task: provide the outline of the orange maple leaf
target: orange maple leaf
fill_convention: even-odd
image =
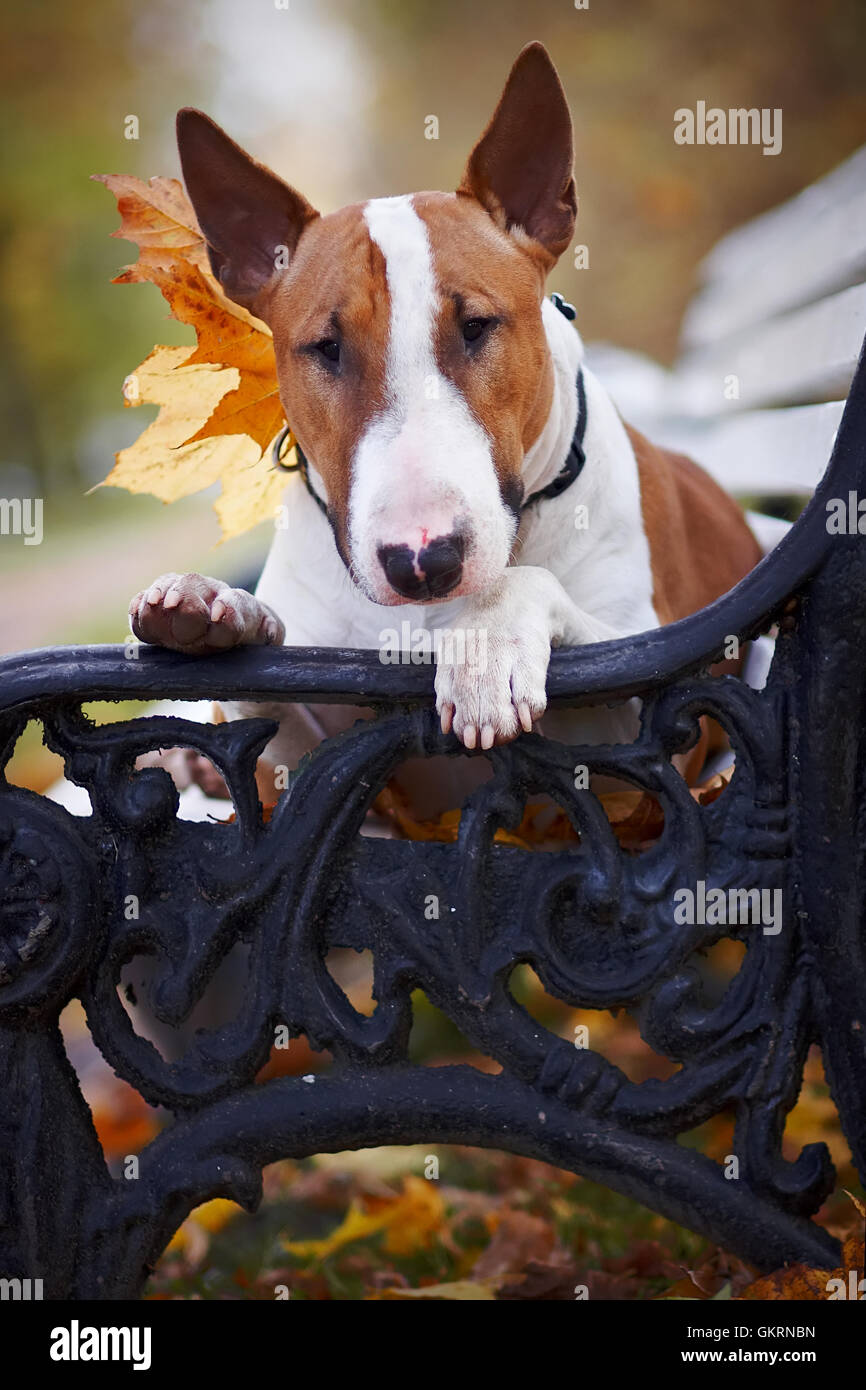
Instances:
[[[266,325],[226,298],[209,267],[206,245],[191,205],[179,181],[156,177],[148,183],[127,175],[94,175],[116,196],[122,221],[113,235],[133,242],[140,248],[138,261],[122,270],[113,283],[154,283],[169,305],[174,318],[196,329],[197,347],[169,370],[157,397],[163,409],[155,425],[181,414],[172,397],[186,395],[184,410],[190,415],[188,398],[189,370],[177,378],[177,394],[172,391],[173,372],[198,366],[235,369],[221,377],[228,389],[198,414],[207,416],[189,436],[175,441],[174,448],[213,441],[213,447],[186,453],[177,496],[197,491],[213,482],[214,466],[228,460],[220,470],[225,492],[217,509],[223,533],[231,536],[273,515],[285,480],[272,472],[265,452],[283,425],[284,417],[279,395],[272,336]],[[105,482],[147,491],[154,460],[143,451],[139,460],[136,443],[128,450]],[[217,444],[227,436],[247,436],[259,451],[251,466],[248,454],[217,452]],[[142,395],[126,402],[134,404],[153,398]],[[130,377],[145,376],[143,363]],[[143,476],[138,486],[135,481],[138,466]],[[243,469],[243,479],[232,476]],[[152,432],[148,444],[152,454]]]
[[[169,268],[179,256],[205,271],[209,271],[206,246],[193,209],[180,182],[175,179],[154,177],[147,184],[133,176],[121,175],[92,175],[94,180],[102,183],[115,195],[122,220],[120,228],[111,233],[112,237],[132,241],[139,247],[139,260],[135,265],[127,267],[113,283],[141,282],[149,278],[148,270],[155,267]]]
[[[268,329],[239,306],[231,304],[221,293],[214,278],[193,264],[180,260],[167,269],[154,266],[147,269],[146,277],[159,287],[175,318],[194,327],[197,335],[197,347],[184,366],[205,364],[237,368],[240,381],[236,389],[227,392],[207,421],[186,443],[227,434],[245,434],[256,441],[262,454],[282,427],[284,417],[278,391],[272,335]]]
[[[858,1213],[854,1227],[844,1240],[841,1265],[836,1270],[815,1269],[802,1264],[795,1264],[766,1275],[747,1286],[739,1295],[740,1299],[777,1301],[786,1300],[832,1301],[852,1298],[860,1302],[864,1296],[866,1261],[866,1208],[853,1194],[848,1193]]]

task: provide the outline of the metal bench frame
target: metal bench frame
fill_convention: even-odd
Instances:
[[[798,1097],[807,1047],[816,1041],[862,1179],[866,1180],[866,740],[864,723],[866,554],[862,537],[828,535],[826,499],[866,493],[866,363],[861,359],[829,466],[815,496],[785,541],[727,596],[681,623],[624,640],[553,653],[548,688],[553,707],[643,700],[642,732],[632,745],[570,748],[533,734],[488,753],[495,775],[466,802],[456,845],[365,839],[358,832],[370,803],[405,757],[463,753],[437,729],[430,666],[384,666],[371,652],[254,648],[196,661],[157,649],[69,648],[31,652],[0,661],[0,768],[28,719],[43,720],[47,744],[65,758],[68,778],[89,790],[93,815],[77,818],[38,795],[0,781],[0,1272],[43,1279],[47,1298],[135,1298],[175,1229],[195,1205],[219,1195],[256,1207],[263,1165],[284,1157],[416,1141],[482,1145],[533,1156],[611,1186],[767,1269],[792,1261],[835,1267],[839,1243],[810,1219],[834,1184],[826,1145],[810,1144],[792,1164],[780,1154],[786,1116]],[[254,763],[275,725],[262,718],[217,726],[152,716],[96,727],[81,714],[82,701],[206,697],[365,704],[379,716],[329,740],[306,759],[268,824],[263,824],[254,783]],[[175,1119],[140,1155],[137,1178],[110,1175],[57,1024],[70,998],[81,998],[94,1039],[114,1070]],[[230,947],[250,943],[249,972],[240,1015],[170,1066],[133,1028],[116,990],[123,963],[144,952],[163,963],[156,1011],[169,1025],[185,1020]],[[650,1047],[681,1065],[669,1079],[634,1084],[602,1056],[549,1033],[510,994],[511,971],[528,961],[549,992],[575,1007],[634,1010]],[[180,742],[202,751],[226,776],[237,820],[216,826],[177,820],[177,790],[163,770],[132,771],[139,753]],[[624,778],[658,796],[666,816],[662,839],[638,856],[621,851],[596,797],[573,786],[576,764]],[[783,889],[783,930],[675,924],[672,894],[703,879],[708,886]],[[420,988],[502,1072],[410,1065],[407,1050],[413,989]],[[702,712],[723,723],[737,752],[735,777],[715,803],[697,806],[670,759],[693,741]],[[549,792],[567,811],[581,838],[574,849],[535,854],[492,842],[496,828],[517,823],[528,795]],[[706,674],[731,634],[746,640],[768,629],[791,601],[765,691]],[[253,1084],[280,1023],[334,1055],[328,1072]],[[324,956],[335,945],[373,952],[376,1008],[370,1018],[356,1012],[327,970]],[[688,961],[724,935],[742,939],[747,953],[720,1002],[706,1002]],[[736,1111],[737,1178],[677,1138],[728,1106]],[[442,905],[438,919],[424,911],[431,894]]]

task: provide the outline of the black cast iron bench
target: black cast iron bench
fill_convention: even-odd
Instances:
[[[430,666],[383,666],[373,652],[253,649],[195,661],[156,649],[64,648],[25,653],[0,661],[0,766],[29,718],[40,719],[71,780],[88,790],[93,813],[79,818],[38,795],[0,781],[0,1273],[42,1279],[47,1298],[134,1298],[177,1226],[194,1206],[218,1195],[255,1207],[264,1165],[281,1158],[384,1144],[458,1142],[527,1154],[604,1183],[735,1251],[758,1267],[838,1265],[838,1242],[810,1219],[834,1184],[828,1150],[816,1142],[789,1163],[780,1148],[809,1045],[816,1041],[861,1177],[866,1179],[866,753],[864,632],[866,561],[863,536],[828,531],[828,499],[866,496],[866,364],[859,362],[825,475],[795,527],[740,586],[709,608],[667,629],[552,656],[548,692],[554,707],[642,699],[642,732],[632,745],[572,748],[532,734],[488,754],[495,774],[466,803],[456,845],[361,837],[366,809],[407,756],[462,755],[434,718]],[[661,395],[642,394],[647,424],[688,445],[728,482],[757,492],[806,491],[834,397],[844,396],[866,324],[862,155],[808,195],[820,221],[857,202],[856,244],[844,264],[814,259],[814,217],[789,209],[780,271],[779,210],[723,243],[708,263],[709,281],[690,317],[692,343]],[[371,706],[379,717],[321,745],[265,825],[252,772],[273,725],[262,718],[215,727],[153,715],[96,727],[81,714],[82,702],[134,698],[331,701]],[[111,1067],[175,1121],[142,1151],[135,1180],[109,1172],[57,1026],[61,1009],[80,997],[94,1038]],[[153,953],[163,968],[155,1004],[168,1025],[186,1019],[221,961],[238,940],[250,945],[248,980],[238,1016],[170,1064],[133,1026],[116,989],[125,961]],[[651,1048],[680,1065],[670,1078],[635,1084],[599,1053],[554,1036],[515,1001],[508,983],[518,963],[531,964],[548,992],[576,1008],[629,1008]],[[179,743],[201,750],[227,778],[237,817],[230,825],[178,819],[177,794],[166,772],[132,769],[145,751]],[[578,763],[652,791],[665,811],[663,836],[639,855],[621,850],[597,798],[573,784]],[[501,1071],[411,1065],[407,1051],[413,989],[420,988]],[[782,926],[677,924],[673,894],[702,880],[710,888],[782,891]],[[725,725],[737,755],[733,781],[713,804],[697,805],[670,760],[695,737],[702,712]],[[536,854],[493,841],[537,792],[554,796],[581,835],[574,848]],[[745,642],[782,620],[766,689],[706,674],[733,634]],[[334,1056],[328,1072],[253,1084],[281,1024]],[[326,968],[333,947],[373,953],[375,1012],[358,1014]],[[676,1139],[727,1107],[735,1109],[738,1177]],[[723,936],[741,940],[747,951],[721,1001],[708,1001],[689,962]],[[702,389],[720,372],[740,374],[745,393],[731,402]],[[844,340],[828,370],[827,339],[816,340],[816,314]],[[806,402],[823,417],[762,409]],[[774,352],[797,366],[783,389]],[[715,346],[702,324],[727,315]]]

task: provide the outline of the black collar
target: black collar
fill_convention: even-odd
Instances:
[[[586,461],[585,451],[583,445],[587,420],[586,396],[582,368],[579,367],[576,380],[577,404],[577,416],[574,434],[566,460],[561,470],[551,483],[529,496],[521,507],[525,510],[540,500],[559,496],[575,481],[582,471]]]
[[[309,463],[298,442],[295,438],[294,445],[296,456],[296,462],[292,464],[285,463],[280,456],[284,444],[291,433],[291,427],[287,424],[274,441],[272,448],[272,463],[274,467],[287,472],[299,471],[308,492],[330,523],[329,511],[326,503],[313,488],[309,474]]]
[[[551,483],[531,495],[522,503],[522,511],[542,500],[555,498],[571,486],[583,470],[586,460],[583,444],[587,421],[586,395],[582,368],[579,368],[576,376],[577,414],[574,434],[568,454],[561,470]],[[275,440],[272,449],[273,466],[284,471],[299,471],[307,490],[324,515],[330,520],[328,506],[312,486],[309,474],[309,463],[299,444],[295,439],[296,463],[285,464],[281,457],[281,451],[291,432],[290,426],[286,425]],[[555,306],[568,318],[573,319],[576,311],[555,293],[552,297]]]

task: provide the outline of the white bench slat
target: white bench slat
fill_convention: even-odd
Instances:
[[[745,513],[748,524],[759,543],[764,554],[768,554],[781,540],[791,528],[792,523],[778,518],[748,510]]]
[[[728,491],[739,496],[760,495],[811,495],[826,469],[844,408],[844,400],[829,403],[785,409],[749,412],[733,418],[704,423],[670,420],[657,422],[654,441],[688,454],[704,467]]]
[[[705,418],[732,414],[756,407],[834,400],[847,395],[866,330],[866,284],[853,286],[818,302],[744,331],[736,338],[688,353],[678,364],[669,381],[668,414]],[[739,380],[739,398],[726,399],[724,382],[733,375]]]
[[[669,391],[669,371],[646,355],[602,341],[594,341],[587,345],[586,366],[597,377],[616,405],[623,418],[651,436],[653,428],[665,414]]]
[[[858,198],[866,186],[866,146],[863,146],[830,173],[789,200],[730,232],[715,245],[702,262],[699,272],[702,283],[708,284],[712,281],[726,281],[734,286],[744,274],[750,274],[757,263],[767,264],[781,252],[792,221],[823,216],[828,208],[843,206]]]
[[[685,315],[681,341],[688,348],[717,342],[750,325],[866,280],[866,175],[863,184],[846,203],[833,203],[816,212],[804,206],[792,206],[773,248],[767,245],[763,255],[749,258],[749,265],[734,273],[713,280],[693,299]]]
[[[810,496],[826,469],[844,407],[844,400],[811,405],[748,411],[724,417],[690,418],[674,413],[670,407],[677,399],[670,373],[642,355],[605,344],[591,344],[587,354],[587,364],[609,392],[623,418],[657,443],[687,454],[705,467],[726,489],[736,495]]]
[[[657,442],[691,455],[734,495],[810,495],[827,466],[866,330],[866,145],[843,164],[801,194],[724,237],[702,263],[704,286],[687,311],[683,336],[686,349],[673,370],[667,371],[647,357],[603,344],[591,344],[587,361],[609,391],[623,416]],[[738,379],[739,396],[731,399],[730,378]]]

